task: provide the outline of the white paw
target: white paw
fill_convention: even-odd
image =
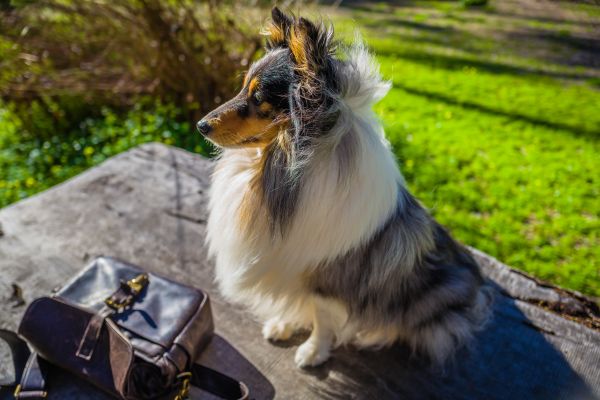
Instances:
[[[274,318],[267,321],[264,325],[262,331],[263,337],[268,340],[279,341],[283,341],[287,340],[291,337],[294,332],[292,325],[288,323],[284,322],[277,318]]]
[[[300,346],[297,350],[295,356],[295,362],[297,366],[301,368],[315,366],[319,365],[327,361],[330,355],[330,346],[323,345],[310,340],[308,340]]]

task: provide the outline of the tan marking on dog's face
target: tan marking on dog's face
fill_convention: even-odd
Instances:
[[[258,77],[254,77],[250,82],[248,85],[248,97],[252,96],[257,88],[259,83],[259,79]]]
[[[258,114],[260,113],[264,114],[273,110],[273,105],[263,102],[259,107],[252,103],[251,99],[246,98],[244,92],[212,112],[208,121],[211,126],[211,133],[206,137],[220,147],[264,147],[273,141],[277,136],[278,132],[285,128],[287,120],[279,120],[270,116],[265,117]]]
[[[240,117],[236,111],[230,111],[220,115],[218,118],[211,122],[213,128],[213,132],[208,138],[219,146],[228,147],[263,147],[274,140],[280,128],[280,126],[269,119],[259,118],[255,116],[249,116],[244,118]]]
[[[262,102],[258,108],[259,111],[266,114],[270,113],[274,109],[273,105],[267,102]]]
[[[210,130],[205,134],[206,138],[219,146],[226,147],[263,147],[273,142],[276,138],[278,133],[286,129],[289,122],[289,117],[282,108],[281,104],[276,105],[272,102],[278,102],[283,95],[278,91],[264,92],[273,88],[280,90],[278,86],[274,86],[269,76],[265,77],[261,74],[267,73],[264,68],[267,63],[278,59],[267,57],[265,62],[258,67],[254,64],[244,78],[244,85],[239,94],[207,115],[204,119],[210,126]],[[271,86],[265,86],[265,82],[271,82]]]

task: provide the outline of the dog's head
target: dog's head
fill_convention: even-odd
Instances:
[[[216,145],[223,147],[265,147],[277,140],[289,141],[290,135],[284,140],[284,135],[291,130],[295,131],[294,137],[301,135],[314,135],[331,127],[335,121],[329,110],[338,87],[335,76],[335,66],[333,38],[333,31],[322,24],[316,25],[306,19],[286,15],[276,7],[272,11],[272,21],[266,32],[267,36],[267,53],[251,66],[244,80],[242,89],[238,95],[211,112],[198,122],[197,127],[200,133]]]

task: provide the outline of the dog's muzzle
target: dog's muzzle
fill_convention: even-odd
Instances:
[[[204,119],[201,119],[197,124],[197,130],[204,136],[206,136],[211,132],[212,128],[212,127],[209,122]]]

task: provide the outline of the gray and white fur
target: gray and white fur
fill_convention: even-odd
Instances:
[[[457,243],[428,213],[408,191],[379,121],[372,111],[372,105],[386,94],[390,85],[382,80],[373,59],[359,41],[337,53],[331,28],[288,16],[275,8],[267,55],[250,68],[247,81],[261,82],[255,89],[246,86],[234,101],[239,105],[245,97],[271,98],[269,130],[277,123],[277,134],[262,146],[228,146],[222,136],[206,136],[223,148],[213,176],[208,227],[208,243],[216,264],[216,279],[223,294],[229,299],[246,305],[265,321],[263,335],[270,340],[286,340],[299,328],[311,329],[311,336],[296,352],[296,363],[302,367],[320,364],[328,359],[331,348],[345,344],[367,347],[383,347],[400,340],[437,363],[442,363],[459,347],[467,342],[486,321],[490,302],[478,265],[465,247]],[[225,115],[218,109],[209,115],[216,132]],[[261,133],[252,132],[252,143],[261,142]]]

